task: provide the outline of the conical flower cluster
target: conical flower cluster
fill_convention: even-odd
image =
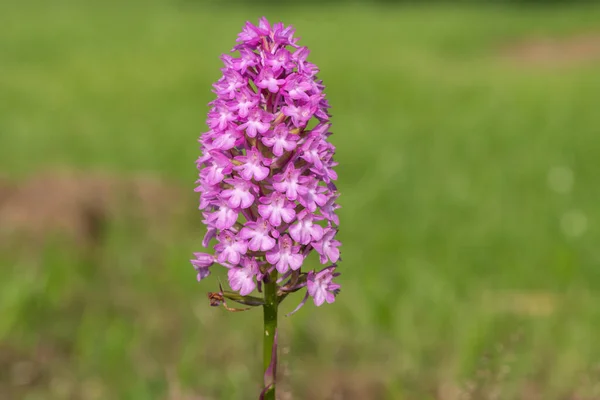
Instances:
[[[324,86],[317,76],[318,68],[307,60],[309,49],[298,46],[293,29],[278,22],[272,26],[263,17],[257,26],[247,22],[232,51],[239,56],[223,55],[223,75],[213,86],[217,99],[211,102],[207,122],[210,129],[199,138],[201,154],[196,163],[200,174],[196,191],[200,193],[200,209],[208,229],[202,244],[207,248],[215,237],[214,254],[196,253],[192,262],[200,280],[209,275],[209,267],[216,263],[228,268],[229,287],[243,296],[250,294],[277,269],[281,290],[290,292],[305,287],[317,306],[334,300],[340,286],[332,282],[340,255],[336,238],[339,220],[336,214],[338,193],[334,181],[338,178],[333,168],[338,164],[332,159],[336,148],[328,141],[330,125],[329,105],[323,92]],[[302,271],[304,260],[313,249],[318,253],[320,262],[327,266],[320,271]]]

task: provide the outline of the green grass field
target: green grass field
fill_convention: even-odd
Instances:
[[[183,1],[132,3],[37,2],[25,0],[0,5],[0,173],[19,181],[51,165],[126,174],[149,170],[188,190],[191,226],[161,238],[160,252],[140,228],[114,222],[98,262],[81,261],[68,248],[46,247],[42,258],[18,257],[7,247],[0,254],[0,399],[256,399],[260,380],[261,309],[235,314],[209,307],[205,292],[217,290],[216,275],[198,285],[188,261],[192,251],[200,251],[203,229],[193,194],[198,133],[204,131],[211,84],[219,77],[219,55],[231,48],[245,20],[256,21],[261,15],[295,25],[302,44],[311,47],[310,60],[319,65],[332,109],[341,196],[342,292],[335,303],[316,309],[312,304],[280,322],[284,389],[296,399],[440,399],[600,399],[600,112],[600,61],[588,60],[532,63],[503,56],[513,44],[529,38],[561,38],[582,34],[599,36],[600,7],[559,8],[459,7],[417,7],[387,8],[350,6],[290,8],[209,6]],[[301,296],[288,298],[283,311],[294,309]]]

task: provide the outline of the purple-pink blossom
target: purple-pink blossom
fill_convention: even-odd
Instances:
[[[263,204],[258,205],[258,213],[264,218],[268,219],[272,226],[277,227],[284,221],[287,223],[291,223],[294,219],[296,214],[295,208],[295,203],[289,201],[282,193],[274,192],[268,197],[264,197],[260,199]]]
[[[338,248],[341,244],[340,242],[334,239],[336,234],[335,230],[331,228],[327,228],[323,235],[322,239],[320,241],[313,243],[313,247],[320,255],[320,262],[323,264],[327,263],[328,258],[330,262],[335,263],[339,260],[340,256],[340,252]]]
[[[255,191],[255,187],[250,180],[246,180],[239,178],[234,178],[232,179],[226,179],[224,182],[231,186],[230,187],[222,191],[220,196],[227,201],[228,208],[249,208],[254,202],[255,197],[253,194]]]
[[[285,235],[279,238],[277,248],[267,253],[266,258],[268,262],[276,266],[279,273],[286,273],[289,268],[296,270],[301,267],[304,257],[299,253],[300,249],[300,246],[294,244],[288,235]]]
[[[297,189],[299,185],[298,180],[303,171],[301,169],[297,169],[292,162],[288,162],[284,172],[273,177],[274,182],[273,187],[278,191],[286,194],[287,198],[291,201],[295,201],[298,195]]]
[[[255,260],[248,258],[243,258],[240,266],[231,267],[228,272],[228,278],[231,288],[239,292],[243,296],[250,294],[256,287],[255,279],[259,271],[258,265]]]
[[[265,146],[270,147],[274,155],[278,157],[282,156],[286,151],[291,151],[295,149],[297,144],[298,139],[297,135],[290,134],[289,128],[284,124],[282,123],[275,126],[272,135],[263,137],[262,142]]]
[[[194,253],[195,259],[192,259],[191,262],[197,272],[197,280],[199,281],[207,277],[210,273],[209,267],[213,265],[215,261],[215,256],[210,254],[196,252],[198,253]]]
[[[248,249],[255,251],[266,251],[272,249],[275,245],[275,239],[270,236],[271,227],[267,221],[260,219],[259,220],[247,222],[240,232],[238,237],[244,240],[248,240]]]
[[[246,241],[238,239],[234,233],[225,229],[217,236],[219,243],[214,247],[218,255],[216,260],[220,263],[228,262],[233,265],[239,264],[241,260],[241,256],[247,252],[248,246]]]
[[[313,222],[317,219],[321,219],[321,217],[308,213],[304,209],[298,216],[298,220],[289,228],[290,236],[297,242],[306,245],[320,241],[323,236],[323,228]]]
[[[262,134],[266,133],[270,128],[270,122],[273,118],[273,115],[270,114],[259,108],[256,107],[249,111],[246,121],[237,126],[239,130],[245,130],[246,134],[249,138],[255,138],[259,133]]]
[[[331,303],[335,300],[335,295],[340,291],[340,285],[333,282],[333,278],[340,274],[335,273],[335,266],[331,266],[317,273],[310,271],[307,278],[307,289],[308,293],[313,299],[315,306],[321,306],[324,302]]]
[[[204,247],[213,246],[214,254],[196,252],[192,261],[199,281],[207,277],[214,263],[227,267],[229,286],[243,296],[251,294],[270,273],[281,273],[282,287],[294,291],[305,287],[316,305],[333,302],[340,286],[332,281],[337,275],[335,263],[339,261],[341,244],[336,238],[339,222],[337,213],[339,193],[333,181],[337,180],[334,145],[330,141],[330,106],[325,97],[323,83],[317,78],[318,68],[308,61],[309,49],[298,45],[292,28],[279,23],[272,25],[262,17],[258,25],[247,22],[238,36],[232,53],[220,56],[224,65],[221,78],[212,86],[217,98],[210,103],[206,121],[209,128],[199,139],[201,155],[197,160],[198,176],[196,191],[199,195],[199,205],[207,231],[202,243]],[[306,258],[313,250],[318,254],[320,263],[333,265],[316,271],[306,266]]]
[[[242,164],[234,168],[240,173],[241,178],[249,181],[253,179],[257,181],[263,180],[268,176],[270,171],[267,166],[271,163],[270,159],[265,157],[255,148],[254,148],[247,151],[246,156],[239,156],[234,159]]]

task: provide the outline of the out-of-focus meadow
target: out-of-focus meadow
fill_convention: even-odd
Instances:
[[[420,6],[298,5],[294,7],[210,5],[189,1],[111,2],[46,2],[25,0],[0,4],[0,399],[254,399],[260,382],[261,309],[235,314],[209,307],[205,293],[217,290],[219,272],[199,284],[188,260],[204,234],[194,188],[198,136],[204,129],[211,84],[219,77],[220,54],[230,49],[244,22],[262,16],[294,25],[320,69],[331,105],[341,194],[342,292],[335,303],[317,309],[311,305],[281,322],[282,399],[600,399],[600,112],[600,7]],[[284,313],[294,308],[301,297],[286,299]]]

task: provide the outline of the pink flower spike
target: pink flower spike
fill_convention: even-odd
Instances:
[[[279,22],[272,24],[264,17],[255,24],[247,22],[236,39],[235,54],[222,54],[221,77],[212,85],[216,98],[208,103],[209,110],[206,120],[209,129],[198,138],[200,156],[196,160],[197,175],[195,188],[202,221],[207,230],[201,242],[207,253],[195,253],[192,261],[199,281],[210,275],[214,262],[228,269],[229,285],[235,293],[220,293],[231,300],[247,297],[241,301],[253,305],[262,305],[260,301],[249,299],[247,294],[268,287],[271,293],[290,293],[305,289],[306,295],[300,306],[311,296],[317,305],[333,301],[340,287],[333,283],[335,265],[318,272],[301,271],[306,259],[314,252],[322,264],[341,261],[340,243],[336,238],[339,223],[337,198],[335,147],[330,141],[330,106],[325,95],[325,86],[317,76],[319,69],[308,60],[309,49],[299,46],[294,29]],[[278,272],[278,279],[271,281],[273,271]],[[219,303],[218,298],[211,297],[211,305]]]

